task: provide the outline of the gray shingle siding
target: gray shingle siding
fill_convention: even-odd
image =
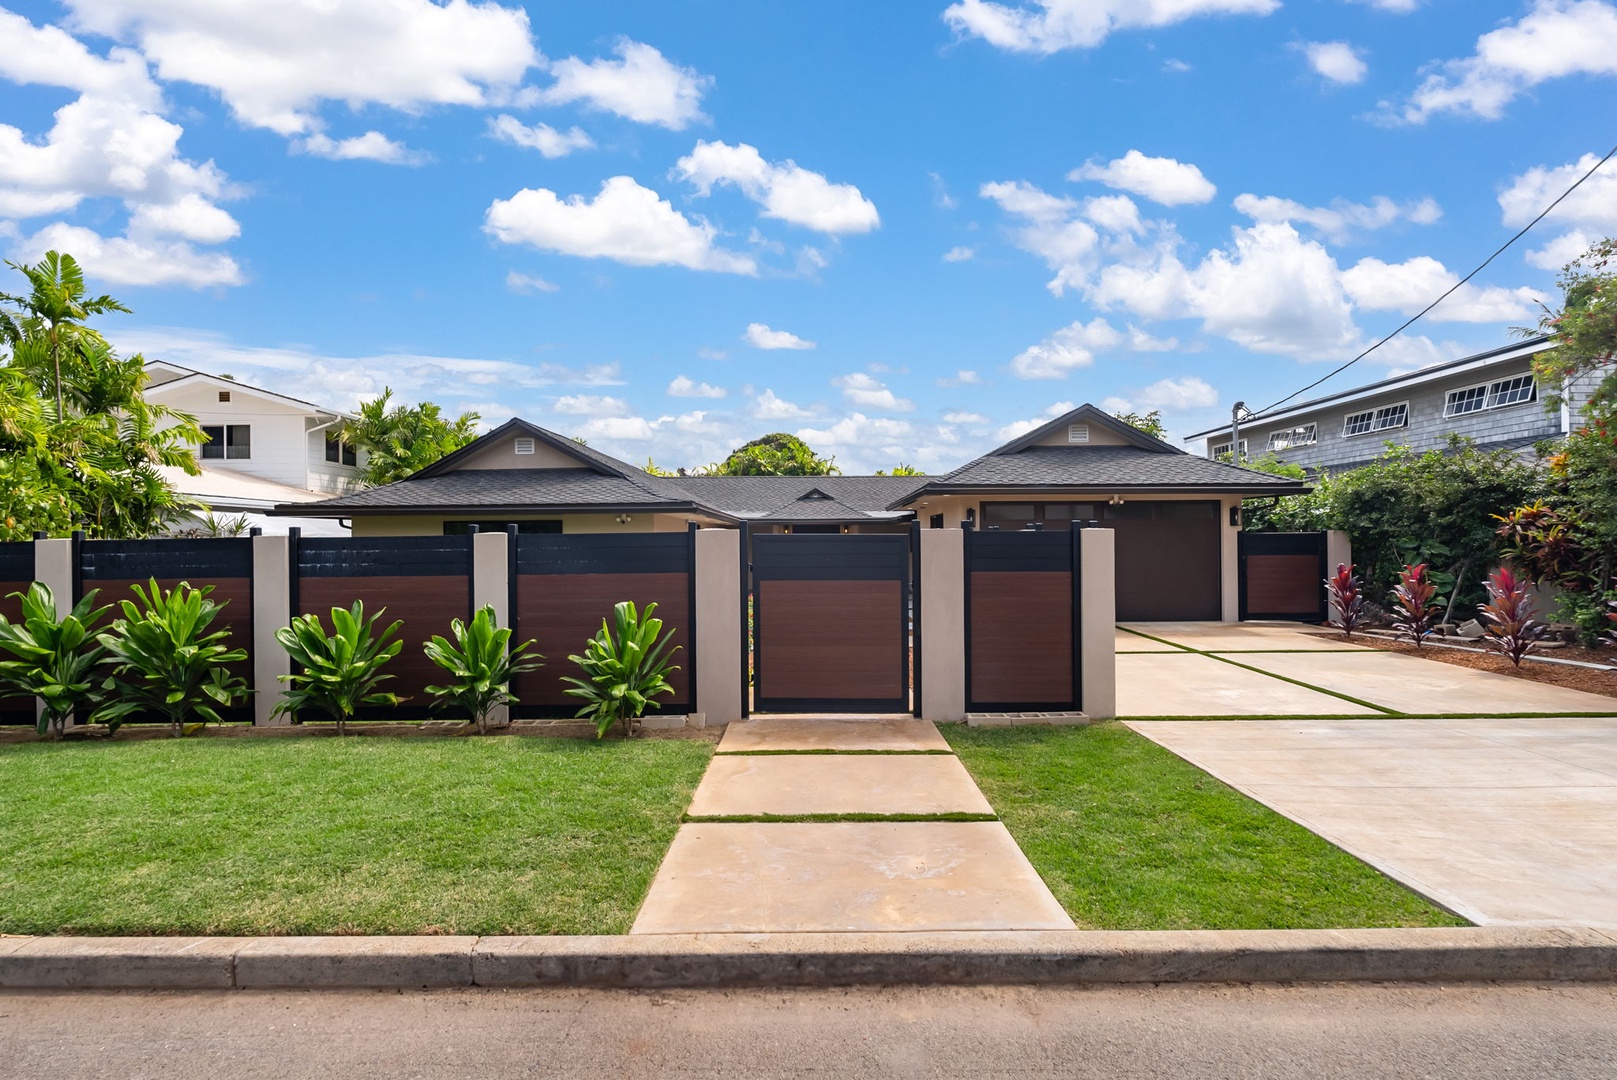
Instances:
[[[1420,451],[1443,447],[1452,433],[1474,438],[1481,447],[1524,447],[1540,440],[1556,438],[1564,433],[1560,410],[1547,410],[1541,395],[1528,402],[1451,417],[1443,416],[1448,392],[1532,373],[1530,359],[1523,357],[1475,371],[1413,386],[1389,387],[1387,392],[1343,404],[1331,403],[1316,411],[1290,415],[1281,421],[1266,423],[1259,421],[1241,429],[1250,457],[1266,454],[1270,433],[1312,423],[1317,424],[1317,442],[1276,452],[1277,458],[1309,468],[1337,469],[1359,465],[1379,455],[1388,441]],[[1409,408],[1407,426],[1355,436],[1343,436],[1346,416],[1406,402]],[[1213,435],[1208,437],[1209,455],[1229,438]]]

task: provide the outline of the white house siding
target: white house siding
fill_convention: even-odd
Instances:
[[[306,411],[246,392],[231,392],[232,402],[226,403],[218,401],[220,389],[214,382],[200,385],[176,387],[162,395],[162,403],[195,417],[200,425],[249,425],[251,429],[251,458],[205,458],[208,466],[230,469],[299,488],[306,488],[308,483]]]
[[[1532,373],[1528,357],[1420,385],[1388,388],[1386,392],[1304,413],[1288,414],[1284,419],[1242,426],[1241,433],[1251,458],[1265,455],[1270,433],[1315,423],[1317,442],[1274,452],[1280,460],[1308,467],[1332,469],[1361,465],[1382,454],[1388,441],[1422,451],[1444,447],[1450,433],[1471,437],[1481,446],[1516,445],[1560,437],[1564,428],[1560,410],[1548,410],[1541,396],[1529,402],[1452,417],[1443,416],[1447,395],[1451,391]],[[1342,435],[1346,416],[1408,402],[1408,426],[1353,436]],[[1208,436],[1209,453],[1229,442],[1228,434]]]
[[[307,456],[307,489],[333,495],[341,495],[360,490],[359,467],[329,462],[325,456],[326,439],[332,429],[329,425],[306,432]],[[357,460],[363,463],[364,457],[362,453]]]

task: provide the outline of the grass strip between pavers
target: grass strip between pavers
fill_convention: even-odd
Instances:
[[[1235,661],[1214,653],[1201,653],[1212,659],[1306,689],[1371,709],[1390,717],[1399,717],[1408,715],[1344,693],[1331,690]]]
[[[1198,652],[1195,649],[1170,640],[1158,637],[1114,624],[1114,628],[1145,639],[1169,646],[1177,650],[1185,652]]]
[[[725,750],[721,748],[716,752],[723,756],[953,756],[953,751],[946,749],[843,749],[823,748],[801,749],[757,749]]]
[[[932,822],[994,822],[999,820],[998,815],[964,812],[950,812],[934,814],[826,813],[777,815],[771,814],[715,815],[686,815],[683,822],[691,824],[730,823],[834,823],[851,822],[862,823],[885,822],[915,823]]]
[[[711,756],[711,743],[694,740],[578,740],[527,738],[350,738],[340,739],[196,739],[17,744],[0,749],[0,933],[105,935],[474,934],[609,934],[626,932]]]
[[[1462,926],[1466,921],[1423,898],[1305,828],[1253,800],[1115,721],[1087,727],[970,729],[950,724],[944,734],[1033,866],[1081,928],[1145,930]]]

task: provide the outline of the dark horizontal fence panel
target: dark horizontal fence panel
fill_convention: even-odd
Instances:
[[[224,644],[247,651],[247,659],[227,665],[230,672],[253,686],[253,599],[251,539],[244,538],[218,538],[212,539],[88,540],[79,543],[79,571],[81,596],[97,589],[96,605],[111,605],[108,621],[122,616],[121,601],[127,600],[142,606],[132,587],[139,584],[144,592],[153,578],[165,592],[184,583],[198,589],[212,587],[209,599],[222,606],[208,632],[223,630],[229,635]],[[221,713],[227,721],[251,722],[252,712],[250,700]],[[167,722],[156,715],[133,722]]]
[[[658,713],[677,714],[690,711],[688,656],[693,637],[688,570],[682,565],[678,572],[519,573],[516,594],[516,640],[535,639],[535,650],[544,656],[543,667],[517,677],[513,690],[520,702],[512,708],[516,717],[565,717],[574,715],[584,703],[565,693],[564,677],[582,678],[582,670],[567,657],[583,653],[587,641],[597,633],[617,603],[632,600],[641,611],[656,603],[655,616],[663,620],[665,636],[671,634],[669,648],[680,647],[671,659],[681,669],[669,675],[674,697],[660,697]],[[672,537],[685,544],[685,536]]]
[[[297,544],[299,573],[301,578],[358,578],[467,577],[471,567],[470,543],[466,537],[409,537],[357,538],[301,538]]]
[[[686,573],[690,565],[690,541],[686,532],[615,535],[585,534],[555,535],[519,535],[517,539],[517,573],[537,575],[641,573]]]
[[[769,535],[754,535],[752,556],[754,571],[759,579],[794,580],[870,581],[892,579],[907,580],[909,557],[908,535],[867,535],[847,534]]]
[[[20,620],[22,611],[20,598],[11,594],[25,592],[34,579],[34,555],[32,543],[0,543],[0,615],[13,622]],[[31,697],[0,698],[0,725],[31,724],[35,723],[35,703]],[[0,659],[13,659],[9,654],[0,654]],[[59,606],[66,598],[57,597]]]
[[[968,642],[968,710],[979,712],[1008,711],[1062,711],[1074,709],[1074,538],[1070,532],[1047,533],[1029,532],[967,534]]]

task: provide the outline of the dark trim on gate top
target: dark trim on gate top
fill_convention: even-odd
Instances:
[[[104,580],[187,579],[198,585],[205,577],[228,578],[250,578],[252,574],[251,540],[244,538],[207,538],[203,539],[120,540],[84,540],[77,545],[77,558],[81,580]]]
[[[692,573],[689,537],[678,532],[620,534],[520,534],[516,542],[518,574],[557,574]]]
[[[354,538],[301,538],[294,548],[298,573],[310,577],[460,576],[471,578],[470,544],[462,537],[429,536],[425,537]]]

